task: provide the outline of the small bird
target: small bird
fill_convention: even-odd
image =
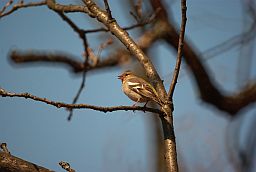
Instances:
[[[133,106],[135,106],[137,102],[141,103],[145,102],[145,107],[148,102],[149,101],[153,101],[162,106],[163,104],[156,91],[154,87],[149,83],[143,79],[135,75],[130,71],[126,71],[117,77],[122,81],[122,89],[125,94],[132,100],[136,102],[135,103]]]

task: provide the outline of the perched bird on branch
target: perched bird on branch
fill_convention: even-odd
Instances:
[[[122,81],[122,88],[123,92],[132,100],[136,102],[135,103],[133,106],[135,106],[137,102],[141,103],[145,102],[145,103],[144,107],[150,101],[151,101],[155,102],[161,106],[163,105],[163,103],[159,97],[155,89],[150,83],[139,77],[135,75],[130,71],[126,71],[117,77]]]

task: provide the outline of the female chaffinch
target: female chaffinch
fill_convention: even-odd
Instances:
[[[126,71],[117,77],[122,81],[122,89],[125,94],[132,100],[136,102],[135,103],[133,106],[135,106],[138,102],[142,103],[145,102],[145,107],[148,102],[149,101],[153,101],[162,106],[163,104],[156,91],[152,85],[143,79],[135,75],[130,71]]]

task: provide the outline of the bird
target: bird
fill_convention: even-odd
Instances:
[[[155,102],[161,106],[163,105],[163,104],[157,93],[157,92],[153,86],[148,82],[140,77],[137,76],[130,71],[129,70],[122,73],[122,74],[118,76],[118,79],[120,79],[122,83],[122,89],[125,94],[132,100],[135,101],[135,104],[133,104],[134,107],[137,103],[141,103],[145,102],[144,108],[147,104],[150,100],[151,101]]]

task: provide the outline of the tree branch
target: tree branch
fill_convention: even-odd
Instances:
[[[182,16],[181,27],[180,31],[178,47],[177,58],[175,68],[174,70],[172,82],[171,81],[170,88],[168,94],[168,98],[171,102],[172,100],[174,91],[177,81],[180,69],[182,56],[183,52],[184,39],[186,23],[187,19],[186,14],[187,7],[186,6],[186,0],[181,0],[181,10]]]
[[[117,51],[107,57],[103,59],[101,59],[94,65],[87,64],[86,68],[83,62],[79,60],[76,60],[77,58],[71,55],[63,53],[53,53],[37,51],[33,51],[25,52],[16,50],[11,52],[9,55],[10,59],[14,62],[18,64],[39,63],[59,64],[63,64],[69,67],[70,67],[72,73],[79,73],[83,72],[85,68],[89,71],[97,70],[112,67],[117,67],[117,66],[125,63],[131,59],[130,54],[127,50],[123,49],[118,49]]]
[[[44,172],[53,172],[53,171],[37,165],[33,163],[29,162],[19,158],[7,153],[3,152],[0,151],[0,171],[9,172]]]
[[[47,52],[47,53],[39,51],[32,51],[26,52],[15,50],[9,54],[10,59],[14,62],[19,64],[36,63],[41,62],[54,64],[53,63],[63,64],[69,66],[72,70],[72,72],[77,73],[83,71],[84,67],[84,65],[82,61],[76,60],[76,57],[74,57],[65,53],[51,53]]]
[[[31,51],[25,51],[15,50],[9,53],[9,57],[11,61],[17,64],[36,63],[63,64],[68,66],[72,70],[71,72],[77,73],[81,73],[84,69],[84,65],[82,61],[78,60],[75,60],[79,58],[73,56],[66,53],[58,52],[52,53],[39,51],[35,50]],[[87,64],[86,69],[87,67],[87,71],[91,71],[96,70],[103,69],[111,67],[116,67],[119,65],[126,64],[128,61],[133,59],[131,55],[127,50],[123,48],[120,48],[115,50],[106,57],[99,59],[97,63],[95,65]],[[156,29],[152,29],[147,31],[139,38],[138,44],[140,48],[144,51],[145,51],[155,42],[160,38],[160,32]]]
[[[122,29],[127,31],[130,30],[140,27],[144,26],[148,24],[153,23],[151,22],[155,20],[155,18],[153,17],[151,18],[149,18],[149,20],[142,21],[142,22],[131,25],[130,26],[122,27]],[[104,32],[108,32],[110,31],[106,28],[97,28],[99,29],[84,30],[82,31],[86,34],[91,33]]]
[[[73,12],[81,12],[86,13],[92,17],[95,17],[95,15],[90,12],[86,6],[78,5],[62,5],[55,2],[55,0],[46,0],[47,6],[51,9],[55,11],[68,13]]]
[[[88,52],[89,47],[86,35],[76,24],[63,13],[58,11],[54,11],[74,30],[74,32],[76,32],[82,41],[83,42],[84,52],[83,54],[85,54],[84,57],[85,57],[84,61],[83,66],[87,66],[89,65],[88,61],[89,57],[89,50]],[[84,68],[82,77],[82,81],[78,90],[72,102],[72,104],[75,104],[79,98],[81,93],[82,93],[83,89],[85,85],[87,70],[88,69]],[[73,115],[73,109],[70,109],[70,114],[69,112],[68,120],[72,120],[71,119]]]
[[[69,104],[61,102],[52,101],[45,98],[38,97],[28,93],[18,93],[20,94],[9,92],[7,91],[2,88],[0,88],[0,95],[3,97],[20,97],[28,99],[30,99],[48,104],[54,106],[58,108],[77,109],[89,109],[98,111],[106,113],[106,112],[110,112],[123,110],[126,111],[130,110],[135,111],[139,111],[156,113],[160,115],[164,113],[160,110],[153,108],[144,107],[136,106],[119,106],[107,107],[97,106],[85,104]]]
[[[109,0],[104,0],[105,7],[106,11],[108,14],[110,20],[112,20],[113,19],[111,9],[110,11],[110,7],[108,1]]]
[[[5,9],[5,8],[2,9],[0,15],[0,19],[3,17],[8,15],[16,11],[17,10],[22,8],[33,7],[46,5],[46,0],[42,0],[44,1],[36,2],[30,2],[26,4],[24,4],[21,0],[21,2],[14,5],[13,5],[12,9],[11,9],[8,11],[4,13]]]
[[[72,104],[75,104],[78,100],[84,88],[85,84],[87,71],[85,70],[83,71],[82,80],[80,86],[74,98],[73,99]],[[69,112],[68,120],[70,121],[73,115],[73,109],[70,109],[70,114]]]

